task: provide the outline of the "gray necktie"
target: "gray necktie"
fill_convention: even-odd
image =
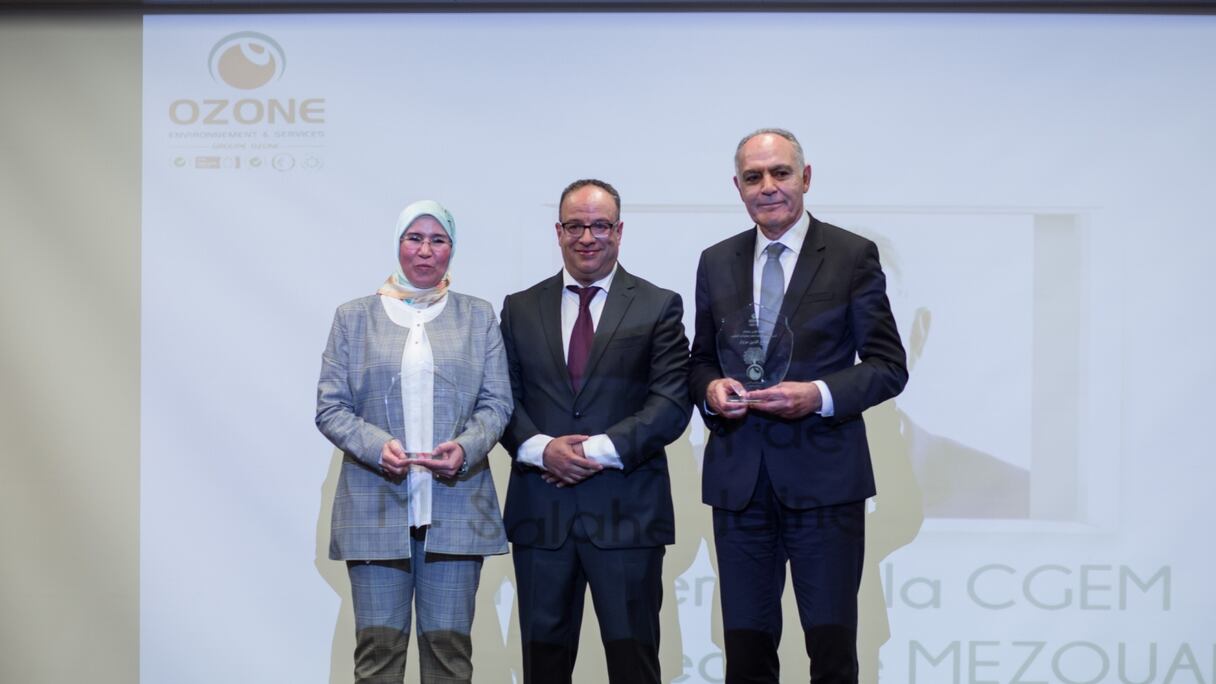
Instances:
[[[783,297],[785,284],[783,267],[780,262],[780,257],[786,247],[777,241],[769,244],[765,251],[767,256],[762,272],[760,305],[762,310],[768,311],[759,317],[759,330],[763,347],[766,351],[775,323],[775,315],[780,312]]]

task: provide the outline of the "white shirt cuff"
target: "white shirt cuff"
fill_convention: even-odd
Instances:
[[[598,434],[591,437],[582,443],[584,454],[587,458],[607,468],[623,470],[623,463],[610,438],[605,434]]]
[[[516,455],[516,461],[542,469],[544,469],[543,458],[544,450],[547,446],[554,438],[550,436],[542,434],[537,434],[527,440],[519,446]]]
[[[822,404],[821,408],[817,413],[823,417],[830,417],[834,416],[834,402],[830,391],[826,383],[821,380],[816,380],[812,382],[819,388],[822,400]]]

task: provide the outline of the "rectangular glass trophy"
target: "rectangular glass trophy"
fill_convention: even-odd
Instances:
[[[758,306],[750,305],[722,319],[716,341],[719,362],[723,374],[738,381],[748,391],[766,388],[780,383],[788,371],[792,355],[793,335],[786,318],[778,312]],[[735,395],[727,400],[734,403],[751,403],[746,398]]]

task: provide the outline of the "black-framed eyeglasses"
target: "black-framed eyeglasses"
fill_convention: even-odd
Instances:
[[[447,237],[441,235],[429,236],[413,233],[407,233],[402,236],[401,242],[408,244],[412,248],[420,248],[423,244],[427,244],[431,245],[432,249],[438,249],[450,246],[452,241]]]
[[[584,224],[577,222],[571,221],[560,224],[566,235],[570,237],[581,237],[586,230],[590,230],[593,237],[597,239],[602,239],[608,237],[612,231],[619,225],[619,221],[615,222],[603,221],[596,221],[590,224]]]

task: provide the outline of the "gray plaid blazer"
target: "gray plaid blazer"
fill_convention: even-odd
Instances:
[[[407,517],[407,484],[385,477],[378,463],[383,445],[394,436],[404,442],[402,408],[395,382],[409,331],[390,321],[377,294],[346,302],[337,309],[322,360],[315,420],[320,431],[344,454],[333,507],[329,558],[336,560],[402,559],[410,556],[410,532]],[[508,423],[513,405],[506,358],[494,311],[486,301],[450,291],[444,310],[425,326],[434,357],[434,435],[436,442],[454,440],[460,444],[470,465],[466,475],[450,480],[434,479],[432,522],[426,541],[427,552],[463,555],[490,555],[508,552],[497,495],[486,457]]]

